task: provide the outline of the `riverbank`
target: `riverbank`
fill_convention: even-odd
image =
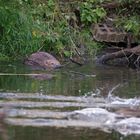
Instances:
[[[87,0],[79,2],[78,0],[71,0],[67,1],[59,0],[61,1],[51,0],[46,1],[42,0],[35,1],[33,0],[20,0],[6,1],[2,0],[0,3],[0,42],[0,60],[15,59],[23,58],[34,52],[39,51],[43,51],[50,52],[60,57],[65,58],[69,58],[76,55],[83,55],[85,52],[89,55],[95,56],[100,49],[106,45],[102,42],[98,42],[94,40],[91,31],[91,25],[97,23],[101,22],[105,22],[109,19],[113,20],[114,26],[121,27],[125,30],[136,34],[137,36],[139,33],[139,21],[138,10],[140,8],[133,4],[134,8],[128,6],[134,3],[140,3],[138,2],[133,2],[133,0],[128,2],[124,0],[119,0],[120,7],[115,7],[115,9],[111,8],[112,2],[107,0],[99,1],[91,1]],[[115,2],[115,6],[117,5]]]

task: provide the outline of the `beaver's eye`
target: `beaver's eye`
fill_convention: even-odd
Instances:
[[[51,64],[52,65],[54,65],[53,61]]]

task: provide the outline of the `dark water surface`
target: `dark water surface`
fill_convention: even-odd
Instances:
[[[0,73],[10,73],[7,75],[0,75],[0,91],[3,92],[13,92],[32,93],[36,93],[34,92],[50,95],[72,95],[76,96],[83,95],[88,95],[97,92],[101,91],[100,92],[101,95],[107,95],[110,90],[114,87],[118,85],[120,85],[119,86],[115,92],[116,95],[122,97],[132,97],[139,96],[140,86],[139,87],[140,81],[140,72],[138,71],[127,68],[116,67],[106,66],[99,66],[92,63],[83,66],[79,66],[75,65],[69,66],[60,70],[57,70],[53,72],[43,71],[33,71],[27,67],[26,68],[23,64],[17,63],[2,63],[1,61],[0,66]],[[10,74],[19,74],[43,73],[48,74],[52,73],[56,76],[51,80],[47,80],[41,81],[43,80],[34,79],[29,76],[19,75],[11,75]],[[93,76],[96,75],[96,77]]]
[[[42,128],[24,127],[11,127],[10,130],[12,138],[12,140],[47,140],[139,140],[140,137],[138,136],[132,135],[134,136],[129,136],[125,137],[120,135],[120,134],[113,132],[111,134],[107,133],[97,130],[93,130],[85,128],[86,129],[82,129],[66,128]]]
[[[96,65],[92,62],[83,66],[72,65],[68,65],[64,68],[52,72],[50,71],[46,71],[32,70],[19,62],[1,62],[0,65],[0,108],[5,104],[10,104],[14,108],[12,112],[9,120],[11,125],[8,126],[10,140],[76,140],[140,140],[140,135],[132,135],[125,137],[118,133],[113,131],[114,132],[107,133],[99,130],[81,127],[74,127],[73,128],[74,124],[68,124],[69,128],[59,121],[59,123],[49,122],[53,120],[65,118],[67,114],[71,111],[88,107],[93,107],[96,105],[90,103],[90,100],[85,100],[85,98],[96,97],[100,98],[100,104],[98,104],[98,107],[105,102],[101,100],[109,95],[107,94],[112,94],[121,98],[134,98],[140,96],[140,72],[136,70],[131,69],[122,67],[102,66]],[[56,77],[50,80],[40,80],[21,74],[31,74],[32,73],[34,74],[39,73],[52,74]],[[47,126],[39,125],[44,123],[48,122]],[[10,75],[4,75],[3,73],[6,73]],[[80,123],[76,125],[82,126]]]

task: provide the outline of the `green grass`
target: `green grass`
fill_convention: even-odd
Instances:
[[[104,2],[108,2],[112,0],[86,0],[83,2],[76,0],[70,3],[60,0],[61,1],[55,0],[47,0],[49,1],[41,0],[0,0],[0,59],[16,59],[27,56],[32,53],[40,50],[54,53],[62,57],[69,57],[76,54],[75,48],[81,44],[86,46],[87,52],[91,55],[96,55],[96,52],[102,48],[103,44],[94,41],[90,32],[90,25],[94,23],[103,22],[106,18],[110,12],[102,7],[100,4]],[[121,26],[127,31],[133,32],[139,35],[139,18],[137,18],[137,13],[139,7],[135,7],[136,11],[133,7],[132,9],[127,11],[125,7],[121,7],[115,11],[115,12],[120,14],[119,18],[116,22],[116,26]],[[77,6],[80,12],[81,24],[80,26],[77,24],[78,20],[74,12],[74,11]],[[126,19],[124,15],[123,17],[124,10],[126,14],[130,10],[133,15],[129,14]],[[122,0],[118,1],[123,3],[128,1]],[[127,22],[121,22],[125,20]]]

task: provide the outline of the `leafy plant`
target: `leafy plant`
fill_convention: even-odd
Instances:
[[[137,35],[135,36],[139,35],[140,31],[140,26],[139,28],[140,22],[139,16],[130,16],[132,17],[124,18],[126,19],[120,18],[117,20],[116,25],[122,28],[123,27],[127,32],[131,32],[135,35]]]
[[[94,5],[96,1],[92,0],[87,0],[87,1],[82,3],[80,7],[81,14],[81,18],[82,22],[87,23],[85,24],[94,23],[100,22],[106,15],[106,12],[103,7],[93,7],[93,5]]]
[[[132,18],[130,19],[129,19],[124,23],[124,27],[127,31],[131,31],[136,35],[138,35],[140,30],[140,26],[139,28],[140,23],[136,20],[135,21],[135,17],[134,19]]]
[[[41,0],[10,0],[6,1],[4,0],[0,0],[0,52],[1,52],[0,56],[4,56],[5,59],[9,57],[16,58],[23,57],[33,52],[41,50],[49,52],[52,51],[57,54],[61,56],[69,57],[76,53],[75,49],[79,44],[83,44],[88,47],[88,51],[94,53],[100,46],[92,40],[92,37],[88,29],[84,29],[77,27],[77,28],[70,26],[69,21],[74,13],[71,9],[71,4],[67,8],[67,5],[61,6],[60,2],[55,0],[47,0],[49,1]],[[80,9],[82,22],[85,24],[100,22],[106,16],[106,12],[103,8],[98,6],[97,3],[103,2],[103,0],[97,0],[99,1],[91,0],[87,0],[84,2],[80,2]]]

